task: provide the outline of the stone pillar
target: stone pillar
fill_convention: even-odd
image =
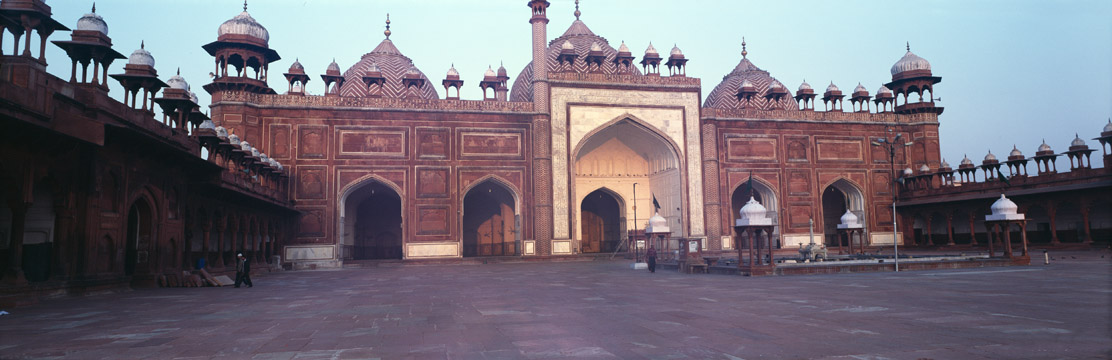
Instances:
[[[554,217],[552,181],[550,120],[547,115],[540,115],[533,118],[533,135],[534,142],[533,163],[534,205],[534,222],[533,231],[536,244],[535,254],[540,255],[551,255],[551,243],[553,236]]]
[[[211,262],[213,267],[223,268],[225,265],[224,260],[225,238],[225,232],[228,226],[224,218],[215,219],[217,239],[217,247],[215,261]]]
[[[27,201],[12,200],[9,204],[11,209],[12,217],[9,253],[8,269],[6,269],[3,282],[18,285],[27,283],[22,267],[22,250],[24,239],[27,213],[32,203]]]
[[[953,228],[953,213],[946,213],[947,227],[947,232],[948,238],[947,245],[955,245],[954,239]]]
[[[707,250],[722,250],[721,238],[722,234],[722,197],[720,193],[719,174],[719,168],[716,135],[717,130],[715,124],[703,124],[702,129],[702,136],[703,142],[702,155],[703,161],[704,207],[705,229],[707,237]],[[732,215],[727,217],[727,221],[732,220]]]
[[[1060,244],[1057,232],[1056,213],[1056,204],[1052,201],[1048,201],[1046,204],[1048,215],[1050,219],[1051,243],[1052,245],[1056,245]]]

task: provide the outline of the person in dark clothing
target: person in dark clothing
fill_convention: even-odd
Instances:
[[[656,263],[656,257],[657,255],[656,250],[651,244],[646,253],[647,260],[648,264],[648,268],[651,273],[655,273]]]
[[[250,278],[250,264],[249,259],[245,258],[242,253],[237,254],[236,267],[236,278],[234,287],[239,288],[241,283],[246,284],[248,288],[253,287],[252,282]]]

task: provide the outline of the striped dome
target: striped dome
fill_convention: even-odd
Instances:
[[[418,97],[425,99],[439,99],[438,95],[432,83],[420,70],[416,69],[411,59],[405,56],[398,50],[390,39],[384,39],[375,49],[368,53],[363,55],[359,62],[347,69],[343,74],[345,81],[340,92],[341,96],[356,97],[363,97],[368,95],[368,88],[361,78],[367,73],[373,71],[379,71],[386,80],[382,90],[382,96],[396,98],[405,97],[407,90],[402,81],[403,77],[412,70],[421,78],[424,79],[424,83],[417,91]]]
[[[583,73],[587,72],[587,63],[583,60],[588,54],[593,44],[597,44],[605,56],[602,66],[602,72],[606,74],[615,74],[618,70],[613,61],[619,52],[611,47],[606,39],[593,33],[582,20],[575,20],[563,35],[549,42],[546,52],[547,71],[554,72],[558,67],[557,58],[565,42],[570,43],[578,58],[574,65],[574,72]],[[531,61],[519,74],[515,81],[510,94],[510,101],[528,102],[533,100],[533,66]],[[633,74],[640,75],[640,70],[633,66]]]

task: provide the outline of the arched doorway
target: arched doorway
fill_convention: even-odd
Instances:
[[[582,201],[580,209],[582,229],[580,245],[580,251],[584,253],[612,252],[621,241],[620,226],[620,212],[619,201],[610,192],[600,189],[589,193]]]
[[[141,198],[135,201],[128,211],[127,234],[127,241],[125,249],[125,275],[132,276],[138,273],[145,273],[148,268],[149,253],[148,253],[153,236],[153,219],[152,208],[146,200]]]
[[[387,259],[401,259],[403,255],[402,202],[398,192],[383,182],[371,179],[349,192],[343,201],[343,231],[344,257],[356,260]]]
[[[583,214],[573,215],[572,234],[579,237],[580,252],[598,252],[610,246],[599,243],[599,249],[590,244],[585,234],[593,234],[597,237],[609,231],[610,236],[624,237],[626,229],[643,229],[656,210],[654,199],[660,205],[659,214],[664,217],[672,231],[671,238],[684,236],[686,224],[683,220],[686,188],[682,171],[683,165],[677,145],[655,127],[627,115],[599,127],[586,134],[576,147],[574,152],[572,204],[596,206],[612,206],[615,201],[619,209],[615,212],[605,212],[611,218],[617,215],[617,225],[604,230],[590,229],[585,219],[595,219],[597,228],[599,219]],[[599,189],[606,189],[604,196],[611,196],[609,204],[598,203],[599,194],[594,193]]]
[[[486,256],[506,256],[519,254],[515,209],[515,199],[512,192],[501,184],[493,180],[486,180],[472,187],[465,195],[463,205],[462,227],[463,231],[463,257]]]
[[[867,224],[864,211],[864,198],[860,190],[845,179],[839,179],[825,188],[822,194],[822,207],[824,243],[830,245],[837,245],[839,240],[837,230],[837,226],[841,221],[841,217],[846,213],[847,209],[853,212],[858,218],[859,224]]]

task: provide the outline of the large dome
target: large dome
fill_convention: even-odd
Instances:
[[[798,105],[790,95],[784,97],[779,101],[764,98],[764,95],[768,93],[770,87],[774,81],[779,82],[766,71],[759,68],[743,56],[743,58],[735,68],[728,74],[724,76],[722,81],[707,96],[703,106],[708,108],[735,109],[746,107],[744,103],[738,100],[736,95],[743,82],[747,81],[753,85],[757,92],[757,96],[752,97],[748,102],[747,108],[765,110],[798,110]]]
[[[359,62],[347,69],[343,74],[345,81],[340,92],[341,96],[356,97],[363,97],[368,95],[368,88],[361,78],[374,66],[386,80],[382,90],[382,96],[396,98],[405,97],[407,90],[402,81],[403,77],[412,69],[416,69],[411,59],[405,56],[396,48],[391,40],[387,38],[382,41],[375,49],[368,53],[363,55]],[[438,95],[432,83],[421,71],[417,70],[419,77],[423,79],[424,83],[418,91],[418,97],[425,99],[439,99]]]
[[[890,68],[891,75],[895,76],[900,73],[917,70],[924,70],[929,73],[931,69],[930,63],[926,60],[912,53],[908,48],[907,53]]]
[[[602,65],[602,72],[606,74],[614,74],[618,72],[617,66],[612,62],[619,52],[611,47],[606,39],[593,33],[583,21],[576,19],[563,35],[549,42],[546,52],[547,70],[553,73],[558,67],[557,58],[565,41],[570,42],[573,46],[577,56],[574,67],[575,72],[583,73],[587,72],[587,64],[584,60],[593,45],[597,43],[605,56]],[[510,94],[510,101],[528,102],[533,100],[533,65],[531,61],[519,74],[515,81]],[[632,69],[634,74],[641,75],[640,71],[635,65]]]
[[[218,29],[218,38],[227,35],[238,35],[247,36],[259,40],[264,44],[268,44],[269,38],[269,33],[262,25],[255,21],[245,9],[245,10],[238,15],[220,25]]]

